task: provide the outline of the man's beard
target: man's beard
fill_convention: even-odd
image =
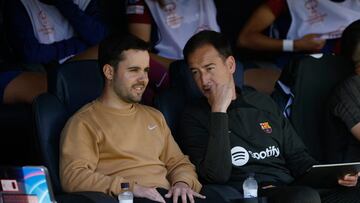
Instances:
[[[133,94],[132,95],[130,90],[128,93],[129,94],[123,94],[127,92],[124,91],[123,93],[123,91],[116,88],[114,90],[118,97],[122,100],[128,103],[139,103],[141,101],[142,97],[143,94],[146,88],[146,84],[144,83],[138,83],[133,85],[132,84],[131,88],[135,89],[136,86],[144,86],[141,88],[144,88],[141,94],[142,95],[137,95],[137,93]]]

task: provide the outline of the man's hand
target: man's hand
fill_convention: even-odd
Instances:
[[[273,185],[266,185],[268,186],[263,186],[262,189],[265,189],[277,187]]]
[[[187,198],[189,199],[190,203],[194,203],[194,196],[203,199],[207,198],[206,197],[200,194],[193,191],[186,183],[182,182],[177,182],[169,191],[165,196],[167,198],[173,197],[173,203],[177,203],[178,201],[178,197],[181,196],[182,202],[182,203],[186,203],[187,202]]]
[[[359,178],[360,174],[360,173],[356,173],[358,174],[347,174],[343,177],[339,179],[338,180],[338,184],[343,185],[341,186],[352,187],[357,185],[358,176]]]
[[[306,35],[300,39],[294,41],[294,47],[295,51],[309,51],[313,52],[321,50],[325,44],[326,40],[319,38],[322,36],[318,34],[308,34]]]
[[[164,199],[161,195],[156,189],[157,188],[150,188],[135,184],[133,190],[133,191],[135,197],[146,198],[155,201],[163,203],[166,203]]]
[[[217,84],[216,82],[212,82],[214,83],[210,90],[210,95],[209,93],[208,101],[211,107],[212,112],[221,112],[226,113],[227,109],[229,106],[232,100],[235,99],[236,95],[234,95],[235,90],[235,86],[233,82],[229,78],[229,82],[224,84]]]

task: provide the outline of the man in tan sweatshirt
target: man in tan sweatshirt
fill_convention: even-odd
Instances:
[[[205,202],[205,196],[199,194],[202,187],[197,178],[194,167],[189,160],[181,151],[173,138],[164,118],[160,112],[151,107],[138,104],[148,83],[149,61],[148,44],[134,36],[126,36],[121,38],[108,38],[101,43],[99,49],[99,62],[105,81],[105,85],[101,96],[83,107],[70,118],[62,132],[60,148],[60,178],[63,189],[68,192],[87,191],[99,191],[115,196],[121,192],[120,184],[125,182],[129,183],[135,197],[135,202],[177,202],[179,197],[183,203],[187,201]]]

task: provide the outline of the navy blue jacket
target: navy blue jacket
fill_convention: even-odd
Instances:
[[[39,43],[34,34],[32,24],[27,12],[20,0],[11,0],[6,2],[4,11],[7,28],[7,35],[14,50],[21,58],[26,63],[48,63],[53,61],[57,61],[71,55],[75,55],[94,45],[98,44],[107,34],[108,30],[103,22],[101,21],[99,8],[97,0],[91,0],[85,11],[83,11],[71,0],[57,0],[55,5],[62,15],[67,19],[74,29],[77,35],[69,39],[49,44],[43,44]]]

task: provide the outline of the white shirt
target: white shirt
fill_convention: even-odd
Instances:
[[[25,8],[28,14],[31,21],[35,36],[38,41],[43,44],[52,44],[52,43],[71,38],[75,33],[70,23],[62,15],[55,6],[49,5],[43,3],[38,0],[21,0],[21,1]],[[90,2],[92,0],[73,0],[74,3],[78,5],[80,9],[84,11]]]
[[[354,21],[360,19],[360,0],[346,0],[340,3],[333,2],[329,0],[286,0],[291,14],[292,20],[290,28],[287,35],[287,39],[297,39],[301,38],[307,34],[321,34],[321,39],[329,39],[340,38],[343,31],[346,27]]]
[[[201,30],[208,30],[221,31],[216,20],[216,9],[213,0],[173,0],[169,1],[164,8],[161,8],[157,0],[144,0],[148,6],[153,18],[155,21],[158,28],[158,36],[159,40],[154,47],[159,51],[159,55],[167,58],[176,59],[182,59],[183,57],[182,51],[189,38]]]

